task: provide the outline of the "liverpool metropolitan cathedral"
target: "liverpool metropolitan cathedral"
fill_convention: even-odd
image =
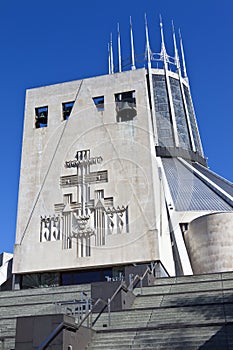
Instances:
[[[177,37],[173,28],[173,53],[171,57],[165,45],[162,22],[160,22],[161,48],[159,53],[153,53],[146,22],[145,29],[146,50],[143,56],[143,64],[138,64],[134,50],[133,29],[130,25],[131,57],[128,67],[121,56],[120,32],[118,31],[118,53],[113,52],[112,39],[109,44],[109,74],[95,77],[27,90],[26,99],[18,207],[17,229],[13,262],[14,288],[64,285],[100,281],[125,279],[132,267],[135,272],[144,266],[153,265],[156,276],[186,275],[233,270],[233,184],[209,170],[202,147],[186,69],[184,51],[181,36]]]

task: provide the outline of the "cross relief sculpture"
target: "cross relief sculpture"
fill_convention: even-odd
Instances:
[[[40,242],[62,240],[64,250],[72,248],[73,239],[77,240],[78,257],[85,257],[91,255],[91,246],[104,246],[106,243],[106,235],[119,234],[124,232],[128,232],[128,206],[124,206],[115,208],[113,205],[113,197],[105,198],[103,189],[95,190],[95,195],[93,199],[90,198],[90,191],[91,185],[104,183],[108,182],[108,174],[107,170],[95,171],[91,171],[90,167],[101,164],[103,160],[101,156],[95,157],[91,157],[90,150],[77,151],[75,159],[65,162],[65,169],[76,169],[76,174],[62,176],[60,179],[60,189],[77,188],[77,201],[73,201],[72,193],[63,195],[63,203],[55,204],[55,215],[41,217]]]

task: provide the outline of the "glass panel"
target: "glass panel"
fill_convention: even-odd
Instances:
[[[184,149],[191,149],[190,139],[189,134],[187,122],[185,113],[183,101],[180,87],[180,83],[177,79],[170,77],[170,81],[172,96],[175,113],[177,128],[178,135],[179,139],[180,147]]]
[[[196,149],[199,154],[202,154],[199,139],[198,132],[195,120],[195,117],[192,104],[191,98],[189,92],[189,88],[188,90],[187,86],[183,85],[186,101],[189,115],[192,132]]]
[[[166,84],[164,75],[153,75],[152,79],[153,83],[154,96],[156,116],[157,123],[157,127],[159,146],[164,147],[174,147],[174,143],[172,127],[171,121],[170,110],[168,100]]]

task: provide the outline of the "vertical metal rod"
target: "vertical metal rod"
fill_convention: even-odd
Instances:
[[[108,325],[110,328],[111,324],[111,307],[110,302],[111,304],[111,300],[112,299],[108,298]]]
[[[114,74],[114,69],[113,54],[113,47],[112,38],[112,34],[111,32],[110,39],[110,55],[111,69],[111,74]]]
[[[90,300],[90,312],[89,310],[90,314],[90,315],[88,319],[90,318],[89,325],[90,323],[90,327],[92,327],[92,304]]]
[[[131,47],[131,69],[134,70],[136,69],[135,62],[134,44],[133,33],[132,24],[132,20],[130,15],[130,31]]]
[[[122,72],[122,66],[121,51],[121,44],[120,31],[120,27],[118,22],[118,58],[119,72]]]
[[[188,79],[186,67],[186,65],[184,51],[183,43],[180,28],[179,30],[180,45],[182,60],[183,70],[184,78],[187,79]]]
[[[110,49],[110,45],[108,42],[108,60],[109,74],[111,74],[111,64]]]

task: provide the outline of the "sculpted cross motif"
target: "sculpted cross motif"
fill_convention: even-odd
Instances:
[[[73,202],[72,194],[68,195],[64,195],[64,199],[63,203],[55,204],[55,214],[62,219],[62,224],[58,227],[62,227],[62,232],[56,237],[62,237],[64,249],[72,248],[72,239],[76,238],[78,242],[78,257],[91,256],[91,245],[101,246],[106,244],[106,235],[117,234],[124,232],[128,232],[128,207],[113,208],[113,198],[104,198],[104,189],[96,190],[94,199],[90,199],[90,186],[94,184],[99,184],[108,182],[108,174],[107,170],[91,171],[91,166],[100,165],[103,161],[102,156],[91,157],[90,150],[82,150],[77,152],[74,160],[69,160],[65,162],[65,169],[76,169],[76,174],[62,176],[60,179],[60,185],[61,189],[66,189],[67,194],[67,188],[77,188],[77,200]],[[46,236],[41,233],[41,237],[50,237],[48,232],[48,224],[44,225]],[[45,218],[41,218],[41,222],[45,222]]]

